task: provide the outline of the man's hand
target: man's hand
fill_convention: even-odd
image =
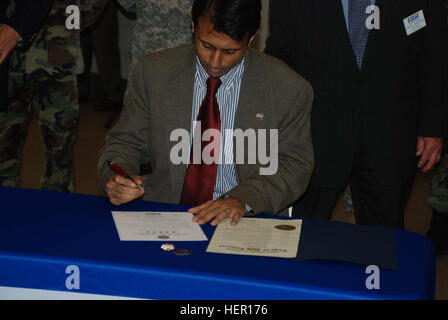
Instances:
[[[6,58],[16,45],[20,37],[18,33],[12,28],[5,24],[0,24],[0,64],[3,63]]]
[[[232,198],[228,198],[226,199],[221,199],[208,201],[203,204],[193,208],[189,209],[190,213],[196,214],[194,218],[193,217],[193,222],[196,222],[201,225],[213,220],[210,225],[215,226],[222,222],[225,218],[230,217],[232,218],[231,225],[236,226],[240,218],[244,216],[246,209],[246,205],[239,200]]]
[[[137,185],[142,185],[144,180],[139,176],[133,175],[132,178],[138,184],[136,185],[132,180],[127,179],[120,175],[113,175],[110,179],[106,186],[107,197],[108,196],[111,203],[117,206],[124,204],[139,198],[144,194],[144,190],[137,187]]]
[[[443,138],[418,137],[417,144],[417,156],[421,156],[418,164],[418,168],[423,168],[422,170],[424,173],[428,171],[433,168],[436,163],[440,160],[443,143]]]

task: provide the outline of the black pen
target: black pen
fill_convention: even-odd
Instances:
[[[118,166],[111,161],[108,161],[108,165],[111,170],[117,174],[118,174],[132,181],[133,181],[136,186],[136,188],[138,188],[143,191],[144,191],[144,188],[140,185],[137,184],[134,180],[128,173]]]

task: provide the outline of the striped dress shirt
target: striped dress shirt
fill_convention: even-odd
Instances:
[[[241,82],[244,71],[245,61],[245,57],[243,60],[226,74],[220,78],[222,83],[217,92],[216,96],[220,112],[221,124],[221,133],[219,161],[215,186],[213,195],[213,199],[217,199],[227,192],[237,186],[237,180],[233,158],[233,135],[224,133],[233,131],[235,117],[238,106]],[[197,119],[200,107],[207,91],[207,87],[206,82],[209,76],[197,57],[192,112],[190,142],[190,151],[193,140],[193,129],[194,124]]]

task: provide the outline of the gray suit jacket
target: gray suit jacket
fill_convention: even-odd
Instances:
[[[179,142],[170,142],[170,135],[173,130],[181,128],[191,131],[191,122],[196,60],[194,46],[190,46],[167,50],[145,56],[140,60],[129,83],[127,99],[119,122],[107,135],[105,145],[100,152],[98,168],[102,190],[112,174],[106,163],[110,159],[132,174],[138,174],[142,157],[150,156],[152,171],[147,178],[144,199],[157,202],[179,203],[187,168],[187,164],[175,165],[170,160],[170,149]],[[238,185],[227,193],[251,206],[256,213],[278,213],[285,209],[303,194],[308,184],[313,168],[314,161],[310,128],[310,116],[313,97],[313,91],[309,83],[278,60],[250,48],[246,55],[246,64],[241,86],[239,103],[234,125],[234,129],[272,129],[278,129],[278,172],[270,176],[263,176],[259,174],[260,165],[257,156],[257,164],[235,164]],[[261,113],[265,116],[263,120],[256,116]]]

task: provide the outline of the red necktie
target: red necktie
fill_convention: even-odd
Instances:
[[[190,156],[190,163],[188,167],[185,179],[180,203],[184,205],[189,205],[196,206],[213,199],[213,195],[216,179],[218,165],[216,161],[210,164],[206,164],[202,159],[202,152],[209,143],[214,143],[217,147],[218,154],[214,155],[215,148],[210,155],[215,159],[219,159],[219,141],[202,141],[203,132],[209,129],[221,130],[221,124],[220,113],[216,97],[216,93],[221,83],[220,78],[209,77],[207,81],[207,93],[202,103],[199,111],[197,121],[201,122],[201,137],[194,136],[194,140],[201,139],[201,164],[193,164],[193,151],[194,141]]]

